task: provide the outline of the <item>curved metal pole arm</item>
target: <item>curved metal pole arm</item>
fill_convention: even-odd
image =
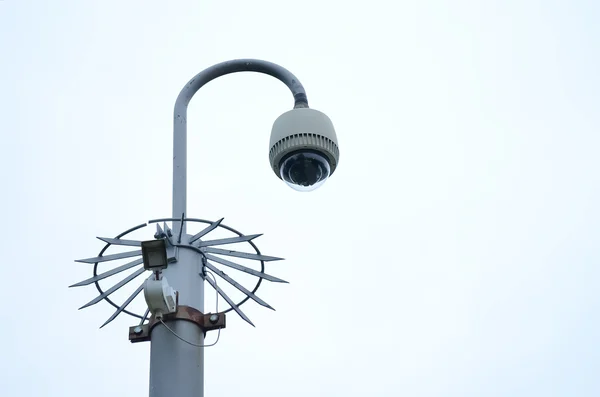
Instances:
[[[294,97],[294,108],[308,108],[308,101],[304,88],[298,79],[286,69],[276,64],[262,60],[248,59],[238,59],[217,64],[206,69],[194,76],[183,88],[177,98],[174,111],[173,183],[173,218],[181,218],[186,211],[187,172],[186,168],[187,162],[187,108],[191,99],[200,88],[212,80],[227,74],[249,71],[267,74],[276,78],[285,84],[290,90]],[[180,226],[185,233],[185,224]]]
[[[229,74],[239,72],[254,72],[266,74],[276,78],[285,84],[293,94],[295,103],[295,108],[304,107],[308,107],[308,101],[304,88],[296,76],[286,69],[276,64],[267,61],[252,59],[238,59],[224,62],[214,65],[202,71],[192,78],[184,87],[181,91],[176,101],[175,108],[175,118],[183,112],[184,117],[190,101],[197,91],[203,86],[209,82],[219,77]]]

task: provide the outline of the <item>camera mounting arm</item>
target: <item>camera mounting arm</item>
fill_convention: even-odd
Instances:
[[[308,101],[304,88],[298,79],[286,69],[276,64],[267,61],[251,59],[240,59],[223,62],[212,66],[195,75],[183,88],[177,98],[174,110],[174,130],[173,177],[173,218],[179,218],[186,210],[186,204],[187,172],[186,168],[187,160],[187,108],[190,101],[197,91],[208,82],[225,75],[238,72],[255,72],[267,74],[276,78],[284,83],[290,90],[294,97],[294,108],[308,108]],[[181,227],[186,228],[182,223]]]

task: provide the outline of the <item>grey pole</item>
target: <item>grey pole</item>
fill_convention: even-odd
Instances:
[[[174,110],[173,153],[173,218],[180,219],[186,212],[187,171],[187,108],[191,99],[200,88],[210,81],[227,74],[246,71],[268,74],[280,80],[289,88],[293,95],[295,108],[307,108],[308,104],[306,93],[301,83],[291,72],[276,64],[266,61],[250,59],[240,59],[220,63],[208,68],[194,76],[183,88],[177,98]],[[157,325],[151,334],[150,381],[150,397],[203,397],[204,354],[203,349],[189,345],[179,340],[162,325]],[[204,290],[203,279],[198,275],[202,265],[194,252],[180,248],[177,262],[162,272],[169,282],[179,293],[179,304],[193,307],[200,311],[204,310]],[[200,328],[191,322],[175,321],[168,325],[184,339],[196,344],[204,344],[204,336]],[[183,224],[182,243],[189,241],[190,236],[186,234],[185,224]]]

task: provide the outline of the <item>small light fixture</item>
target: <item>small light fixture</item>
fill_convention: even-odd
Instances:
[[[147,270],[155,271],[167,268],[168,264],[166,246],[165,240],[162,239],[155,240],[145,241],[141,243],[142,253],[144,268]]]

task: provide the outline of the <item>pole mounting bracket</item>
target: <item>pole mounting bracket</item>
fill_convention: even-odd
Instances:
[[[226,327],[226,318],[224,313],[211,313],[205,314],[194,308],[189,306],[179,305],[176,312],[163,315],[163,321],[165,322],[182,320],[194,323],[200,327],[205,335],[208,331],[220,329]],[[152,329],[161,322],[155,316],[151,316],[148,323],[146,324],[129,327],[129,340],[133,343],[150,341]]]

